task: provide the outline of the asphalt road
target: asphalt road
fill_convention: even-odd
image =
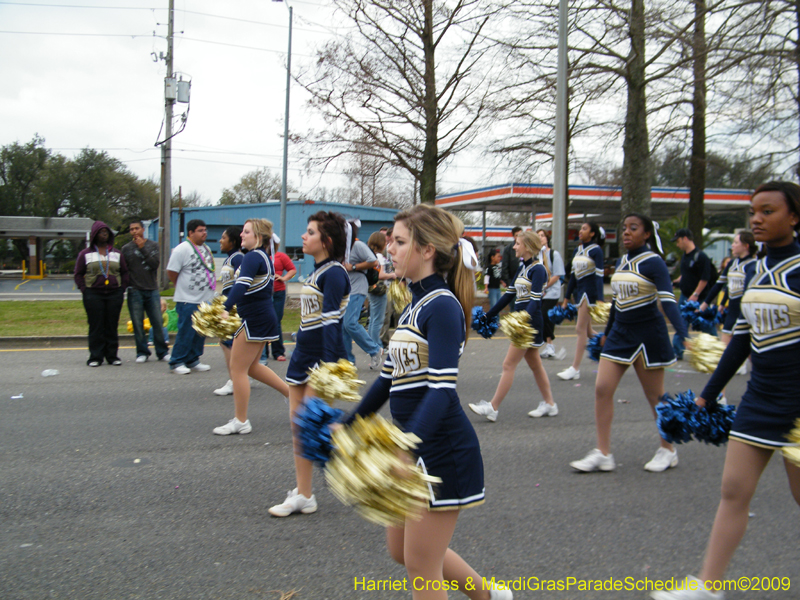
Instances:
[[[134,348],[122,349],[122,367],[86,368],[86,348],[82,347],[0,349],[0,597],[4,599],[274,599],[317,600],[410,598],[410,592],[355,590],[355,580],[400,580],[406,572],[386,554],[382,529],[364,521],[332,496],[319,472],[314,476],[319,512],[277,520],[266,512],[294,486],[288,410],[281,396],[255,383],[250,412],[253,434],[218,438],[210,430],[232,417],[232,399],[210,393],[227,379],[220,349],[208,346],[205,358],[212,371],[175,377],[160,363],[134,364]],[[646,591],[578,591],[579,582],[589,580],[643,582],[684,576],[698,569],[717,504],[725,449],[694,443],[679,448],[680,466],[659,475],[641,469],[657,448],[657,431],[634,374],[627,374],[618,390],[613,437],[616,472],[578,475],[568,465],[594,447],[593,382],[595,364],[584,358],[581,380],[563,383],[554,376],[567,362],[546,361],[560,414],[554,418],[531,419],[526,416],[540,398],[530,371],[522,364],[496,424],[468,412],[481,441],[486,474],[487,503],[462,513],[451,545],[482,574],[509,580],[577,580],[568,591],[519,591],[515,599],[646,599]],[[790,591],[729,592],[728,600],[800,598],[800,518],[788,489],[781,459],[772,458],[751,506],[750,528],[729,569],[728,577],[791,577]],[[507,347],[506,341],[471,339],[460,365],[459,390],[463,404],[492,396]],[[682,363],[666,375],[667,390],[700,389],[707,378]],[[738,376],[728,387],[728,398],[739,398],[747,379]],[[364,354],[357,353],[363,378],[373,381]],[[575,339],[562,327],[562,342],[572,351]],[[43,378],[43,369],[59,369],[59,376]],[[287,363],[270,363],[282,375]]]

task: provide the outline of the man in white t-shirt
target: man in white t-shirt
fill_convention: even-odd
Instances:
[[[173,249],[167,267],[167,273],[175,288],[174,298],[178,317],[178,329],[170,360],[170,370],[176,374],[188,374],[193,369],[197,371],[208,371],[210,366],[199,361],[203,353],[205,337],[198,334],[192,327],[192,315],[202,302],[210,302],[213,298],[216,287],[216,280],[213,254],[205,243],[207,232],[206,224],[202,220],[194,219],[187,224],[187,239]]]
[[[351,284],[350,296],[343,320],[343,336],[345,349],[351,362],[355,365],[355,357],[352,350],[352,342],[355,341],[361,349],[372,357],[368,367],[373,370],[382,368],[383,347],[371,339],[367,331],[359,322],[359,317],[368,292],[368,286],[365,271],[376,266],[377,262],[376,256],[365,243],[354,239],[358,231],[356,226],[352,224],[353,230],[352,236],[354,240],[349,253],[349,259],[342,264],[348,272]]]

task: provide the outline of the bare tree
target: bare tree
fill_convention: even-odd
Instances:
[[[279,198],[281,191],[281,175],[274,175],[266,167],[246,173],[239,182],[230,188],[224,188],[218,204],[225,205],[263,203],[271,199]]]
[[[325,119],[325,129],[309,132],[305,138],[313,161],[324,164],[354,151],[356,142],[367,142],[374,157],[410,173],[418,183],[422,202],[433,203],[436,193],[438,168],[455,154],[469,146],[496,110],[491,62],[498,45],[483,31],[501,8],[497,0],[334,0],[335,5],[353,26],[352,31],[341,38],[330,42],[318,52],[316,64],[296,78],[311,95],[310,103]]]

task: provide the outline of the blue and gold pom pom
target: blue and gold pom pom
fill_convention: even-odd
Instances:
[[[603,348],[600,342],[604,334],[602,333],[598,333],[590,339],[588,341],[586,349],[589,357],[592,361],[599,362],[601,353]]]
[[[332,448],[332,437],[330,425],[341,421],[344,415],[344,411],[333,408],[323,400],[315,397],[307,399],[302,407],[295,413],[293,420],[297,428],[297,433],[301,448],[302,457],[323,466],[329,461]]]
[[[572,304],[568,304],[564,309],[557,305],[548,311],[548,319],[555,325],[560,325],[565,320],[573,321],[577,316],[577,307]]]
[[[499,318],[496,316],[491,319],[489,319],[481,306],[475,306],[472,310],[472,320],[471,327],[486,339],[490,339],[496,332],[499,327]]]
[[[693,439],[707,443],[719,445],[727,442],[729,432],[735,416],[735,407],[730,405],[723,405],[715,401],[707,402],[706,407],[701,408],[695,402],[695,396],[691,389],[672,398],[666,393],[662,399],[660,405],[656,406],[657,418],[657,425],[663,439],[671,443],[685,443]]]

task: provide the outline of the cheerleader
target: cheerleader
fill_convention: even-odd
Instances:
[[[268,509],[274,517],[286,517],[294,513],[309,514],[317,511],[317,503],[312,491],[313,463],[302,457],[301,447],[292,417],[302,405],[306,397],[316,396],[315,392],[308,384],[310,378],[309,373],[320,361],[333,362],[347,358],[342,331],[343,318],[350,294],[350,279],[341,262],[344,258],[346,246],[346,224],[344,218],[337,213],[321,211],[309,217],[306,231],[302,237],[304,254],[312,256],[315,261],[315,269],[305,282],[301,294],[301,321],[296,340],[296,346],[291,356],[286,377],[289,387],[290,418],[293,436],[296,487],[289,492],[285,501]]]
[[[589,308],[603,298],[603,249],[605,235],[602,229],[595,222],[586,222],[581,227],[578,233],[580,244],[575,251],[571,267],[572,273],[562,306],[566,308],[568,300],[573,294],[578,311],[576,328],[577,338],[575,358],[571,366],[556,375],[563,380],[580,379],[580,365],[589,338],[594,336]]]
[[[722,580],[728,565],[744,535],[749,520],[749,506],[760,477],[775,451],[789,444],[787,437],[800,413],[797,391],[800,386],[800,273],[800,246],[796,238],[800,223],[800,186],[790,182],[769,182],[758,187],[751,198],[750,223],[755,239],[766,244],[767,254],[746,277],[745,290],[740,303],[741,315],[733,331],[733,336],[709,382],[696,402],[701,406],[713,401],[741,364],[751,355],[752,372],[731,429],[722,476],[721,497],[699,578],[689,577],[683,589],[650,593],[655,600],[722,600],[724,593],[708,591],[721,589]],[[784,458],[784,464],[793,498],[800,506],[800,468]]]
[[[532,231],[527,231],[516,234],[514,248],[517,257],[522,261],[515,278],[513,287],[509,287],[498,302],[487,313],[487,318],[492,319],[513,300],[514,304],[514,311],[528,311],[532,326],[536,332],[529,348],[520,348],[510,345],[503,363],[503,369],[501,377],[491,402],[483,400],[476,404],[469,404],[469,408],[477,414],[484,416],[491,422],[496,421],[501,403],[512,386],[516,367],[524,357],[533,374],[543,399],[536,408],[527,414],[531,417],[556,416],[559,409],[553,400],[548,377],[538,350],[544,345],[542,305],[542,293],[549,280],[549,268],[538,261],[542,244],[540,236]],[[544,260],[550,262],[545,254]]]
[[[664,394],[664,368],[676,362],[665,321],[658,309],[658,299],[682,341],[688,336],[686,325],[677,307],[667,267],[662,257],[649,247],[654,241],[660,245],[652,220],[640,214],[629,214],[623,220],[622,235],[627,254],[620,258],[611,282],[613,298],[606,330],[601,340],[602,347],[595,387],[595,408],[597,447],[584,458],[570,463],[576,470],[584,472],[614,470],[615,462],[610,450],[610,441],[614,407],[613,397],[620,381],[629,366],[633,365],[655,418],[655,408]],[[677,454],[672,445],[661,439],[661,445],[653,458],[644,467],[647,471],[660,472],[678,464]]]
[[[228,423],[213,430],[215,435],[246,434],[253,431],[247,415],[251,389],[249,376],[275,389],[285,397],[289,395],[288,387],[275,372],[258,362],[265,343],[277,339],[277,320],[272,302],[272,282],[274,274],[272,261],[269,255],[273,232],[271,222],[265,219],[249,219],[244,224],[241,235],[242,245],[248,251],[244,256],[224,305],[223,319],[227,317],[227,312],[235,305],[243,323],[235,334],[231,350],[229,367],[233,388],[235,415]]]
[[[404,311],[389,345],[389,352],[380,375],[351,417],[375,413],[388,399],[393,419],[405,430],[420,437],[418,465],[424,472],[441,478],[443,482],[431,491],[428,509],[402,526],[387,528],[387,547],[392,558],[406,567],[410,581],[424,581],[427,585],[415,585],[411,596],[416,600],[448,598],[444,582],[448,582],[474,600],[513,599],[511,590],[484,589],[479,575],[449,546],[460,510],[484,502],[483,464],[477,436],[461,407],[456,391],[459,358],[466,342],[465,307],[471,307],[474,299],[474,279],[472,271],[479,267],[470,243],[463,239],[463,224],[454,216],[438,208],[420,205],[396,216],[392,242],[389,249],[397,275],[411,280],[412,302]]]
[[[728,304],[721,337],[726,347],[730,342],[735,324],[740,315],[739,307],[744,290],[744,284],[747,273],[755,266],[758,249],[754,235],[749,231],[742,231],[734,236],[731,248],[733,258],[728,263],[720,275],[717,282],[712,288],[699,308],[700,313],[707,309],[709,302],[713,302],[720,292],[725,288],[728,298]],[[746,375],[746,361],[736,374]]]
[[[228,296],[235,282],[235,273],[239,270],[244,254],[241,249],[241,236],[242,228],[237,226],[227,227],[222,235],[219,243],[221,251],[227,254],[220,271],[221,296]],[[223,353],[227,369],[230,376],[230,356],[233,340],[220,340],[220,347]],[[225,385],[213,391],[215,395],[223,396],[233,394],[233,383],[230,378]]]

